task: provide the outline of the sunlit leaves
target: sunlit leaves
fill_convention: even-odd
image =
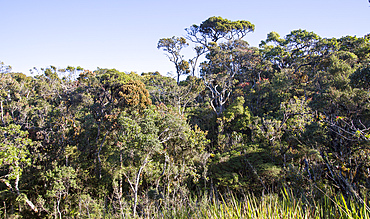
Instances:
[[[189,62],[185,60],[182,54],[180,54],[181,50],[189,45],[184,37],[173,37],[171,38],[163,38],[159,40],[157,48],[159,49],[163,49],[166,53],[166,55],[172,63],[174,63],[176,70],[177,78],[177,82],[179,85],[180,81],[180,77],[181,75],[185,75],[190,73],[190,69]]]
[[[23,171],[25,167],[31,165],[30,153],[28,147],[32,145],[32,141],[27,138],[28,133],[21,130],[19,125],[11,124],[5,127],[0,127],[0,170],[2,170],[2,175],[0,175],[0,182],[5,183],[7,187],[15,192],[19,193],[18,183]],[[14,187],[10,182],[14,180],[16,181]]]
[[[147,106],[151,104],[151,100],[149,94],[149,93],[146,89],[144,84],[140,81],[136,80],[129,80],[128,82],[121,85],[121,86],[114,90],[113,97],[117,99],[113,100],[118,103],[116,104],[122,107],[131,108],[143,109]]]
[[[223,38],[227,40],[236,40],[241,39],[248,33],[254,31],[255,27],[251,22],[243,20],[233,21],[228,20],[221,17],[214,17],[209,18],[200,24],[200,26],[194,25],[190,28],[186,29],[188,33],[189,38],[197,42],[207,46],[209,40],[212,42],[217,42],[218,40]],[[199,32],[200,36],[196,36]]]

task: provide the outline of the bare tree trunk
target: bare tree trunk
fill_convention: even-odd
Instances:
[[[104,137],[99,148],[97,155],[98,161],[98,165],[97,163],[98,167],[98,170],[99,178],[101,178],[101,162],[100,155],[102,147],[105,141],[106,137],[109,132],[107,132],[104,136]]]
[[[122,185],[123,183],[122,177],[120,174],[119,177],[118,183],[119,189],[119,194],[118,194],[120,209],[122,218],[124,218],[123,205],[122,201],[123,191]],[[122,150],[120,154],[120,159],[121,169],[121,171],[123,167]]]
[[[15,181],[15,189],[18,196],[23,195],[23,199],[24,198],[26,203],[30,206],[33,211],[37,213],[38,211],[38,210],[35,205],[31,202],[25,194],[21,194],[19,190],[19,182],[20,178],[19,174],[18,174]],[[8,185],[7,186],[11,188],[11,185],[10,184]]]
[[[134,194],[134,201],[133,211],[134,215],[133,216],[135,219],[137,211],[138,195],[138,190],[140,179],[141,173],[145,167],[150,161],[148,161],[148,159],[150,155],[150,153],[148,153],[143,163],[139,169],[138,174],[137,172],[136,178],[134,182],[135,183],[131,182],[131,181],[128,175],[127,175],[123,172],[124,175],[128,181],[131,188]]]
[[[60,210],[60,206],[61,194],[60,192],[59,197],[57,201],[57,209],[59,216],[59,218],[63,218],[62,217]]]
[[[3,101],[0,102],[1,108],[1,118],[2,124],[4,124],[4,120],[3,115],[4,117],[3,110]]]

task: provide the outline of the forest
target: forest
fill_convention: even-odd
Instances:
[[[370,34],[360,37],[323,38],[306,30],[293,30],[284,37],[273,31],[255,48],[242,39],[254,30],[255,25],[245,20],[232,21],[221,17],[212,17],[185,29],[184,37],[161,38],[155,46],[165,54],[176,70],[172,76],[157,72],[138,73],[101,68],[91,71],[79,66],[61,69],[53,66],[32,69],[32,74],[16,73],[5,63],[0,64],[0,216],[4,218],[368,218],[370,214],[370,106]],[[186,59],[182,52],[187,46],[193,49],[193,57]]]

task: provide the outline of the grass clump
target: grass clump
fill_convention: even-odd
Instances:
[[[208,219],[219,218],[236,218],[257,219],[261,218],[270,219],[302,219],[321,218],[336,219],[340,218],[347,219],[358,219],[369,218],[370,212],[365,200],[362,204],[351,198],[346,198],[341,194],[337,194],[330,197],[326,195],[317,200],[310,200],[304,197],[298,198],[288,189],[284,188],[280,194],[272,193],[263,195],[258,197],[252,194],[237,194],[230,192],[225,194],[221,194],[213,192],[209,194],[205,193],[192,198],[188,197],[169,199],[147,207],[139,217],[144,218],[204,218]]]

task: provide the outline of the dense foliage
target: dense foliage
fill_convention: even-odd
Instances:
[[[249,21],[232,21],[219,17],[212,17],[199,24],[186,29],[187,37],[160,38],[157,49],[163,49],[176,68],[176,79],[153,72],[141,74],[120,72],[114,69],[85,70],[80,67],[33,69],[37,75],[33,77],[11,72],[11,67],[1,63],[0,68],[0,215],[6,217],[22,217],[90,218],[138,216],[146,217],[152,214],[173,213],[171,209],[181,200],[192,206],[192,200],[209,195],[215,204],[223,198],[217,194],[233,191],[237,199],[246,199],[245,193],[253,193],[257,196],[268,192],[278,194],[285,188],[302,203],[332,202],[331,197],[341,197],[341,201],[359,204],[366,213],[370,189],[370,84],[370,34],[363,37],[324,38],[305,30],[295,30],[283,37],[272,31],[257,49],[242,39],[255,28]],[[193,46],[196,55],[187,61],[181,53],[186,46]],[[201,77],[195,76],[198,70]],[[180,80],[185,74],[186,80]]]

